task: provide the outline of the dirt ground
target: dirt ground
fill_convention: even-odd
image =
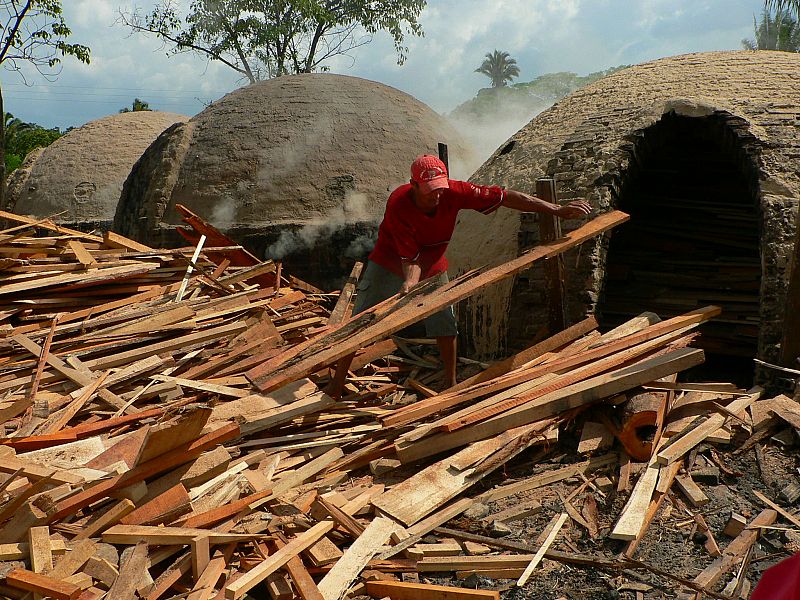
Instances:
[[[750,519],[766,507],[751,493],[755,488],[770,498],[777,497],[780,487],[798,476],[798,455],[796,446],[783,448],[771,441],[764,449],[760,467],[755,449],[736,455],[722,447],[704,446],[699,453],[701,462],[715,448],[722,463],[732,474],[722,471],[718,486],[699,484],[711,501],[700,510],[720,547],[724,548],[730,539],[722,533],[732,510]],[[635,578],[546,560],[523,588],[515,588],[513,580],[494,580],[481,577],[459,582],[449,579],[449,584],[500,590],[503,599],[570,600],[637,600],[636,590],[643,599],[672,598],[677,595],[677,584],[644,571],[638,571]],[[691,579],[714,560],[703,546],[705,538],[696,532],[686,511],[687,500],[673,490],[665,501],[633,558],[683,578]],[[618,494],[613,487],[604,498],[594,492],[598,508],[600,531],[597,539],[591,539],[586,530],[575,523],[563,529],[552,549],[613,557],[623,552],[626,543],[606,538],[628,498],[628,493]],[[542,504],[542,512],[511,524],[513,533],[502,539],[533,544],[553,516],[563,511],[559,496],[568,497],[582,482],[579,477],[489,504],[491,514],[525,501],[536,500]],[[495,485],[510,483],[553,468],[586,459],[575,454],[578,439],[567,431],[546,461],[533,464],[530,459],[538,450],[530,450],[507,465],[505,471],[493,474],[478,486],[487,489]],[[754,588],[764,570],[792,553],[786,546],[791,540],[784,531],[777,529],[764,532],[753,552],[746,576]],[[460,518],[447,526],[479,534],[490,535],[483,520]],[[616,484],[617,466],[604,472]],[[578,508],[583,503],[582,494],[571,500]],[[473,489],[473,496],[483,490]],[[446,579],[432,579],[442,584]],[[776,526],[786,528],[779,520]]]

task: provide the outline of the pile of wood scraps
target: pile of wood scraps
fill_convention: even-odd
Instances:
[[[739,390],[727,384],[677,384],[677,374],[703,362],[703,351],[690,347],[698,326],[720,315],[713,305],[665,320],[647,312],[602,335],[591,317],[499,363],[468,365],[474,374],[450,390],[436,391],[438,364],[427,352],[430,345],[390,336],[426,315],[608,230],[626,217],[612,212],[559,239],[505,264],[465,275],[436,290],[424,282],[407,297],[393,298],[351,320],[348,315],[358,268],[336,301],[249,254],[197,216],[182,208],[192,246],[176,250],[151,249],[113,234],[97,237],[13,215],[2,215],[18,223],[0,233],[2,319],[0,333],[0,595],[7,597],[192,599],[260,597],[338,600],[342,598],[499,598],[503,589],[534,584],[556,562],[603,573],[617,592],[668,589],[723,598],[723,584],[741,596],[758,539],[781,519],[794,528],[799,518],[781,506],[793,492],[778,497],[764,490],[757,515],[726,515],[726,532],[717,531],[708,487],[733,471],[721,453],[723,448],[760,449],[788,425],[800,427],[798,403],[787,397],[763,399],[761,389]],[[659,519],[705,537],[708,560],[702,570],[686,575],[637,559],[637,548]],[[324,392],[334,360],[356,351],[344,398],[336,401]],[[541,523],[522,543],[511,539],[521,523]]]

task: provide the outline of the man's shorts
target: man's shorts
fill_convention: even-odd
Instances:
[[[358,291],[353,310],[353,316],[368,309],[398,293],[404,281],[401,277],[377,264],[369,260],[357,287]],[[451,305],[444,309],[431,315],[423,320],[427,336],[432,338],[458,335],[455,315]],[[443,283],[449,281],[447,273],[445,272],[435,276]]]

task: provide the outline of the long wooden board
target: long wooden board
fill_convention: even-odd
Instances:
[[[689,348],[673,351],[657,357],[640,361],[634,364],[564,388],[541,397],[475,425],[450,433],[435,435],[401,447],[396,447],[399,459],[406,464],[428,456],[498,434],[511,428],[545,419],[570,409],[590,404],[646,383],[702,363],[704,359],[703,351]]]
[[[307,375],[391,334],[471,295],[490,285],[514,275],[537,261],[558,255],[627,221],[630,216],[619,211],[613,211],[598,217],[553,243],[539,246],[526,252],[519,257],[495,267],[479,269],[464,275],[437,289],[429,289],[427,293],[417,294],[412,293],[393,302],[389,306],[379,305],[387,314],[373,323],[376,318],[376,310],[366,311],[343,325],[334,328],[297,346],[273,359],[249,370],[246,375],[261,391],[268,391]],[[422,281],[419,289],[424,290],[432,286]]]

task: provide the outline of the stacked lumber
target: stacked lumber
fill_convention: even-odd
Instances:
[[[504,361],[486,366],[450,390],[435,391],[438,366],[417,342],[390,334],[539,260],[555,256],[625,219],[614,212],[509,263],[472,273],[436,290],[424,282],[407,297],[393,298],[354,319],[347,319],[354,281],[349,281],[333,308],[308,285],[280,275],[278,265],[258,261],[197,216],[183,209],[194,246],[173,251],[148,249],[113,234],[97,239],[44,222],[26,222],[1,232],[15,267],[31,267],[53,286],[14,270],[0,279],[0,294],[11,306],[0,341],[0,456],[0,594],[6,597],[102,598],[240,598],[246,595],[329,600],[362,595],[383,598],[500,598],[497,590],[472,590],[420,581],[432,573],[506,580],[522,587],[552,560],[612,571],[645,569],[695,593],[723,581],[781,512],[771,507],[744,527],[711,565],[694,580],[665,573],[630,557],[669,493],[693,494],[702,506],[702,489],[691,479],[701,467],[698,444],[730,444],[745,421],[752,439],[761,434],[745,411],[758,406],[760,424],[800,414],[789,398],[760,400],[761,391],[675,383],[677,374],[702,362],[703,352],[690,346],[697,327],[720,314],[718,307],[701,308],[663,321],[647,313],[601,335],[592,317]],[[510,498],[556,489],[560,505],[533,544],[522,544],[473,533],[548,512],[534,499],[517,502],[458,530],[444,527],[479,505],[503,506]],[[575,528],[585,528],[593,538],[627,540],[629,554],[624,559],[573,551]],[[652,440],[639,438],[639,427],[625,430],[626,406],[642,395],[657,399],[647,405],[655,415]],[[333,360],[356,351],[344,398],[336,401],[324,392]],[[628,500],[612,527],[604,527],[596,504],[614,480]],[[579,460],[556,465],[547,462],[564,431],[583,428]],[[498,481],[497,473],[531,448],[537,472],[514,481]],[[83,283],[79,304],[64,303],[65,294]],[[31,296],[44,301],[29,311],[18,308]],[[643,451],[638,481],[630,456]],[[141,270],[112,272],[121,263]],[[65,280],[73,270],[86,278]]]

